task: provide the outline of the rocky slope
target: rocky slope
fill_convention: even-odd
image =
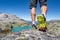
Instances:
[[[0,34],[0,40],[60,40],[60,21],[59,20],[55,20],[53,21],[48,21],[47,24],[48,29],[46,33],[41,32],[35,29],[31,30],[33,29],[29,30],[25,30],[18,32],[14,32],[6,34],[8,35],[4,34]]]
[[[52,34],[56,36],[60,36],[60,31],[59,33],[60,29],[60,20],[50,20],[52,21],[48,21],[47,24],[48,31],[51,35]]]
[[[29,26],[29,24],[24,20],[17,17],[16,16],[16,15],[4,14],[0,14],[0,31],[2,29],[3,30],[7,29],[11,29],[11,27],[13,27],[16,26],[14,27],[21,26]]]
[[[60,37],[54,36],[46,32],[46,33],[41,32],[37,30],[24,30],[26,31],[22,31],[14,33],[10,33],[7,35],[2,35],[1,33],[0,37],[0,40],[60,40]]]
[[[60,36],[60,31],[59,33],[60,29],[60,20],[49,20],[51,21],[47,21],[47,30],[48,28],[47,33],[48,31],[50,35],[51,34],[55,36]],[[30,21],[29,23],[31,23]],[[38,23],[37,22],[37,24],[38,24]]]
[[[12,32],[12,33],[11,32],[7,34],[5,34],[8,31],[9,32],[9,30],[6,30],[6,29],[11,29],[11,27],[14,27],[14,26],[20,26],[21,24],[22,26],[29,26],[29,24],[25,20],[22,19],[19,19],[18,17],[15,16],[15,15],[10,15],[10,14],[0,14],[0,40],[60,40],[60,20],[52,20],[47,22],[47,28],[49,29],[47,31],[46,33],[41,32],[35,29],[34,29],[33,30],[31,29],[31,30],[24,30],[19,32]],[[2,29],[2,30],[1,29]],[[4,30],[4,31],[3,31]],[[6,31],[5,30],[6,30]],[[4,32],[5,32],[5,33]]]

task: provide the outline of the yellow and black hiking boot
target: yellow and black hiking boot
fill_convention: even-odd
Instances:
[[[47,27],[46,26],[46,19],[44,15],[42,14],[41,14],[37,16],[38,26],[39,31],[46,32]]]

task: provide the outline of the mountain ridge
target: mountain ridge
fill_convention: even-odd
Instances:
[[[12,25],[13,27],[16,26],[29,26],[29,25],[25,20],[21,19],[18,17],[15,16],[17,15],[5,14],[0,14],[0,29],[4,29],[3,30],[7,28],[6,26],[8,26],[8,30],[10,27],[10,30]]]

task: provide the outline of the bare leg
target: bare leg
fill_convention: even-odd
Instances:
[[[41,6],[41,13],[44,14],[42,15],[43,17],[42,17],[44,20],[41,19],[41,17],[39,17],[41,21],[42,20],[41,22],[39,22],[40,23],[40,29],[39,30],[44,32],[46,32],[47,27],[46,27],[46,13],[47,13],[47,6],[45,6],[45,5]],[[42,22],[42,21],[44,21]],[[44,16],[43,15],[44,15]],[[43,25],[44,24],[44,25]]]
[[[36,12],[36,8],[34,6],[31,10],[31,12],[32,24],[35,24]]]
[[[47,6],[43,5],[42,7],[41,5],[41,12],[42,14],[46,15],[47,11]]]

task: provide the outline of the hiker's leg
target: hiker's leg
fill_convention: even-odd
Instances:
[[[48,9],[47,6],[47,0],[39,0],[40,5],[40,9],[43,16],[44,16],[44,20],[46,21],[46,14]]]
[[[33,7],[31,10],[31,12],[32,24],[35,24],[36,12],[36,8]]]
[[[36,30],[37,28],[35,24],[36,12],[37,0],[30,0],[30,10],[32,22],[32,28],[33,26]]]
[[[43,5],[42,7],[41,5],[41,13],[45,15],[43,16],[46,16],[47,10],[47,6]]]
[[[36,12],[37,0],[30,0],[30,10],[32,22],[32,24],[35,24]]]
[[[40,26],[39,30],[45,32],[46,32],[46,18],[47,6],[46,1],[48,0],[39,0],[41,11],[42,15],[41,13],[37,18],[39,23],[39,28]]]
[[[46,4],[47,0],[39,0],[41,9],[41,13],[45,15],[46,15],[47,11],[47,2]]]

